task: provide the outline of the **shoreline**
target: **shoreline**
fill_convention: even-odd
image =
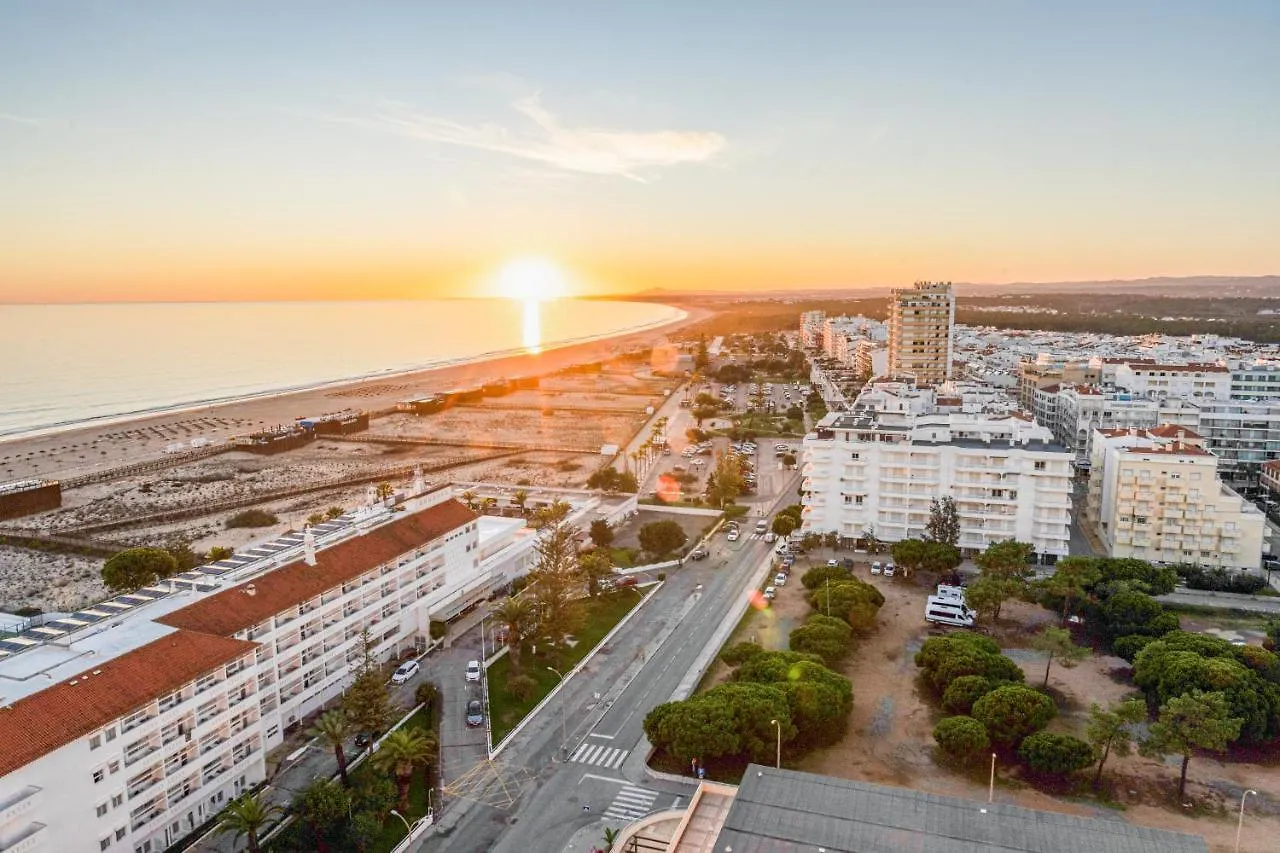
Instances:
[[[610,358],[625,350],[649,346],[677,329],[696,323],[714,312],[678,307],[679,317],[609,335],[555,343],[536,352],[496,353],[421,368],[327,382],[300,389],[261,392],[255,395],[129,415],[114,416],[0,438],[0,482],[29,479],[58,479],[162,457],[168,443],[182,439],[175,431],[197,422],[218,421],[209,437],[216,443],[235,435],[313,415],[345,409],[378,410],[398,402],[503,376],[547,374],[578,364]]]
[[[674,306],[667,306],[677,312],[678,316],[599,335],[570,338],[540,346],[534,351],[519,347],[448,359],[402,368],[391,368],[361,375],[265,389],[248,393],[181,402],[113,414],[98,415],[79,420],[53,423],[13,432],[0,432],[0,456],[11,443],[109,426],[126,425],[131,422],[248,402],[259,399],[333,389],[366,383],[391,380],[436,371],[502,361],[507,359],[546,354],[573,347],[614,340],[686,324],[690,316],[688,310]]]

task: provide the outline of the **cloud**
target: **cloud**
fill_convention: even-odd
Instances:
[[[42,124],[40,119],[22,116],[0,112],[0,121],[4,121],[38,127]]]
[[[386,103],[369,119],[333,119],[437,144],[458,146],[498,153],[541,163],[565,171],[602,175],[617,175],[643,182],[645,173],[654,169],[688,163],[707,162],[724,149],[727,140],[719,133],[687,130],[633,131],[586,127],[566,127],[543,105],[538,93],[513,101],[511,108],[526,121],[526,127],[515,129],[496,123],[468,124],[442,117],[426,115],[403,104]]]

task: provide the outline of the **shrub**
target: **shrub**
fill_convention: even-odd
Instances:
[[[968,716],[953,716],[942,719],[933,729],[933,736],[938,745],[947,756],[957,760],[968,760],[987,751],[990,745],[990,741],[986,728],[977,720]]]
[[[801,576],[801,583],[808,590],[814,590],[824,586],[829,581],[833,583],[846,582],[850,579],[848,571],[841,567],[830,567],[823,564],[809,569]]]
[[[972,708],[972,716],[986,727],[989,736],[995,742],[1015,747],[1026,737],[1044,728],[1057,714],[1056,706],[1049,697],[1030,688],[1020,685],[1006,685],[997,688],[976,701]]]
[[[952,681],[960,677],[972,675],[982,676],[992,683],[1003,682],[1019,683],[1025,680],[1024,672],[1014,661],[999,653],[999,646],[988,638],[977,634],[958,633],[927,640],[915,657],[916,665],[922,669],[926,681],[942,697]]]
[[[1069,735],[1041,731],[1030,735],[1024,739],[1018,750],[1018,755],[1033,771],[1053,775],[1067,775],[1091,765],[1095,759],[1092,747],[1088,743]]]
[[[521,674],[511,677],[508,682],[507,687],[508,692],[514,697],[521,702],[526,701],[533,696],[537,689],[537,683],[530,676]]]
[[[852,648],[852,628],[843,620],[818,614],[809,616],[804,625],[790,632],[789,646],[792,651],[817,655],[828,666],[832,666],[842,661]]]
[[[965,715],[970,713],[973,703],[994,689],[994,685],[986,677],[979,675],[968,675],[955,678],[947,687],[942,698],[943,709],[952,714]]]
[[[727,665],[735,667],[739,666],[755,655],[763,651],[762,647],[756,643],[746,642],[742,642],[723,648],[719,656]]]
[[[226,521],[226,528],[253,528],[270,526],[279,523],[279,519],[273,514],[260,509],[249,509],[232,516]]]
[[[430,682],[424,682],[419,684],[415,690],[415,703],[423,705],[428,708],[433,707],[439,696],[439,691],[436,685]]]
[[[1183,578],[1188,588],[1200,590],[1219,591],[1246,594],[1252,594],[1268,585],[1266,579],[1261,575],[1250,574],[1242,571],[1230,571],[1221,567],[1211,568],[1183,564],[1174,567],[1178,575]]]
[[[1112,643],[1112,650],[1114,654],[1132,663],[1137,655],[1145,646],[1154,641],[1155,637],[1134,634],[1120,637]]]
[[[432,640],[437,640],[441,639],[447,634],[447,623],[439,620],[431,620],[429,624],[429,634]]]

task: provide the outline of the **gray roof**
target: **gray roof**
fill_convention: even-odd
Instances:
[[[1209,853],[1205,841],[1198,836],[1136,826],[1115,817],[1084,818],[1002,804],[988,804],[905,789],[753,765],[749,767],[714,846],[716,853],[731,850],[735,853],[815,853],[823,848],[830,853],[983,853],[1010,851],[1030,853]]]

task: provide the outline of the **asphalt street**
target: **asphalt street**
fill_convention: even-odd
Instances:
[[[579,828],[598,825],[619,827],[649,812],[686,802],[694,788],[694,782],[656,781],[645,774],[643,720],[650,708],[669,700],[727,615],[769,571],[771,544],[749,534],[733,544],[718,535],[708,559],[676,569],[640,612],[513,740],[491,765],[485,762],[483,748],[472,752],[462,745],[445,746],[445,802],[438,821],[418,849],[424,851],[494,851],[512,853],[561,853]],[[458,682],[446,699],[446,722],[466,691],[462,674],[469,642],[479,647],[479,638],[466,638],[431,664],[442,669],[440,680]],[[794,491],[794,475],[787,483],[778,499]]]

